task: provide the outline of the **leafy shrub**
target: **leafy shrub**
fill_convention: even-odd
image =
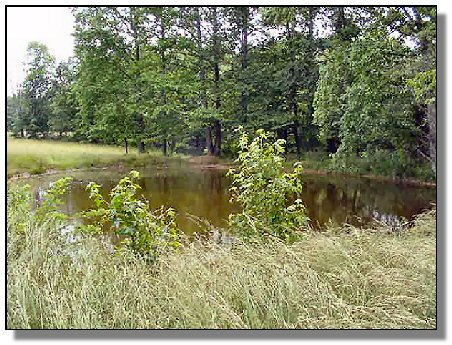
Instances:
[[[61,212],[60,207],[63,203],[60,197],[65,194],[68,190],[72,179],[71,177],[66,177],[58,180],[52,183],[49,189],[42,195],[39,206],[36,210],[35,215],[38,221],[46,221],[50,218],[56,220],[65,220],[69,217],[67,215]]]
[[[9,185],[7,192],[7,223],[8,227],[14,227],[15,231],[19,234],[24,234],[26,227],[26,223],[29,218],[31,209],[31,198],[30,185],[27,184],[23,186]],[[13,215],[22,215],[19,217],[13,217]]]
[[[62,203],[61,196],[67,192],[71,178],[62,178],[53,183],[48,190],[40,194],[40,197],[33,208],[32,199],[32,194],[29,185],[20,186],[14,185],[9,185],[7,195],[7,225],[8,233],[14,231],[15,236],[8,239],[8,259],[15,258],[23,254],[30,257],[28,259],[38,261],[47,256],[60,251],[65,240],[62,234],[63,229],[67,228],[68,224],[68,216],[61,211],[60,207]],[[23,248],[32,247],[35,255]],[[45,232],[40,231],[41,228],[46,228]],[[48,244],[52,242],[52,247]]]
[[[355,174],[361,174],[370,173],[374,175],[388,176],[395,178],[404,178],[415,177],[427,180],[434,179],[433,175],[428,164],[424,164],[413,159],[404,150],[399,150],[393,151],[381,149],[372,150],[361,152],[359,157],[355,155],[348,154],[344,152],[339,152],[333,155],[330,163],[329,170]]]
[[[299,162],[295,163],[293,173],[284,173],[284,160],[283,156],[285,140],[280,139],[272,144],[268,142],[268,135],[262,130],[258,130],[254,139],[250,142],[247,134],[240,128],[241,136],[239,142],[239,156],[236,162],[240,164],[238,169],[230,169],[228,175],[232,180],[230,191],[232,195],[231,201],[235,201],[243,207],[243,212],[229,215],[229,226],[235,231],[246,237],[257,235],[268,234],[284,239],[289,239],[295,236],[297,228],[306,223],[307,219],[302,202],[299,198],[302,188],[301,176],[302,167]]]
[[[156,210],[150,210],[149,202],[143,198],[141,200],[137,198],[136,193],[141,187],[135,182],[139,175],[138,171],[130,171],[129,176],[123,177],[110,193],[111,200],[107,202],[100,193],[100,185],[93,182],[88,184],[87,189],[90,193],[89,197],[94,201],[95,208],[81,213],[83,217],[91,219],[92,223],[88,225],[81,226],[81,229],[86,232],[98,232],[107,224],[111,224],[110,228],[114,230],[116,234],[125,236],[123,243],[130,248],[139,254],[153,261],[157,258],[158,254],[170,248],[176,248],[180,246],[180,235],[175,220],[176,214],[173,208],[165,209],[163,206]]]

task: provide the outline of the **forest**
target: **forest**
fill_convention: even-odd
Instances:
[[[286,142],[285,154],[299,159],[309,157],[325,161],[329,169],[345,172],[369,172],[396,177],[415,177],[426,180],[436,177],[436,7],[241,7],[73,7],[75,44],[74,55],[67,61],[57,63],[45,44],[30,41],[27,49],[26,78],[15,93],[7,98],[7,129],[14,137],[41,138],[123,146],[126,154],[132,145],[142,152],[157,148],[166,156],[176,153],[230,157],[237,156],[239,126],[252,133],[261,128]]]

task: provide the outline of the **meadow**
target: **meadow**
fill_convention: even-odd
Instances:
[[[153,162],[163,161],[162,153],[152,150],[145,154],[138,154],[136,148],[131,148],[127,156],[124,152],[124,148],[114,146],[89,144],[48,140],[20,139],[8,137],[7,142],[7,171],[8,177],[24,173],[35,174],[39,174],[54,170],[80,169],[113,165],[141,166]]]

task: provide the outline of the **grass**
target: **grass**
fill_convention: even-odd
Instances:
[[[100,238],[86,237],[69,244],[60,233],[65,224],[52,219],[37,219],[27,208],[8,205],[7,284],[7,327],[16,329],[31,328],[85,328],[89,329],[106,328],[222,328],[398,328],[434,329],[436,325],[436,239],[435,235],[436,217],[434,210],[420,216],[413,227],[402,233],[396,234],[383,227],[372,229],[359,229],[351,227],[333,228],[324,233],[306,232],[304,240],[290,245],[277,240],[224,245],[201,239],[185,244],[179,252],[170,252],[160,257],[158,264],[150,265],[128,252],[113,254]]]
[[[145,154],[138,154],[136,149],[130,147],[130,153],[126,155],[123,148],[113,146],[86,144],[45,140],[19,139],[8,137],[7,142],[7,173],[9,177],[14,175],[23,173],[38,174],[43,173],[49,170],[65,170],[77,168],[84,168],[105,166],[112,165],[119,165],[142,166],[150,162],[163,162],[166,158],[159,152],[155,151]]]

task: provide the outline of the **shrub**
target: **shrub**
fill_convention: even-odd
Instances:
[[[299,162],[295,163],[293,173],[284,173],[284,161],[283,155],[285,141],[280,139],[272,144],[268,142],[268,135],[262,130],[258,130],[254,139],[250,142],[247,134],[240,128],[241,136],[239,142],[239,156],[236,161],[239,165],[238,169],[230,169],[228,175],[232,180],[230,191],[232,195],[231,202],[235,201],[243,207],[243,212],[229,215],[229,227],[247,238],[257,234],[268,234],[284,239],[293,238],[298,228],[306,223],[307,219],[301,199],[299,199],[302,189],[301,175],[302,167]]]
[[[392,151],[380,149],[361,152],[359,156],[349,154],[345,152],[340,152],[333,154],[330,163],[330,171],[338,171],[346,173],[359,174],[371,173],[371,174],[391,177],[396,178],[402,178],[417,177],[426,180],[430,180],[434,178],[429,165],[415,160],[408,155],[405,151],[401,150]]]
[[[176,214],[173,208],[165,209],[163,206],[156,210],[151,210],[148,201],[144,198],[140,200],[136,196],[137,191],[142,188],[135,182],[139,175],[138,171],[130,171],[129,176],[123,177],[110,193],[111,200],[107,202],[100,193],[100,185],[93,182],[89,183],[86,189],[90,191],[90,197],[94,202],[96,208],[80,213],[83,217],[91,219],[93,223],[79,227],[83,231],[92,233],[98,232],[107,224],[111,224],[110,227],[117,234],[125,237],[122,243],[141,255],[153,261],[157,258],[158,254],[169,248],[176,248],[180,246],[180,234],[175,221]]]

